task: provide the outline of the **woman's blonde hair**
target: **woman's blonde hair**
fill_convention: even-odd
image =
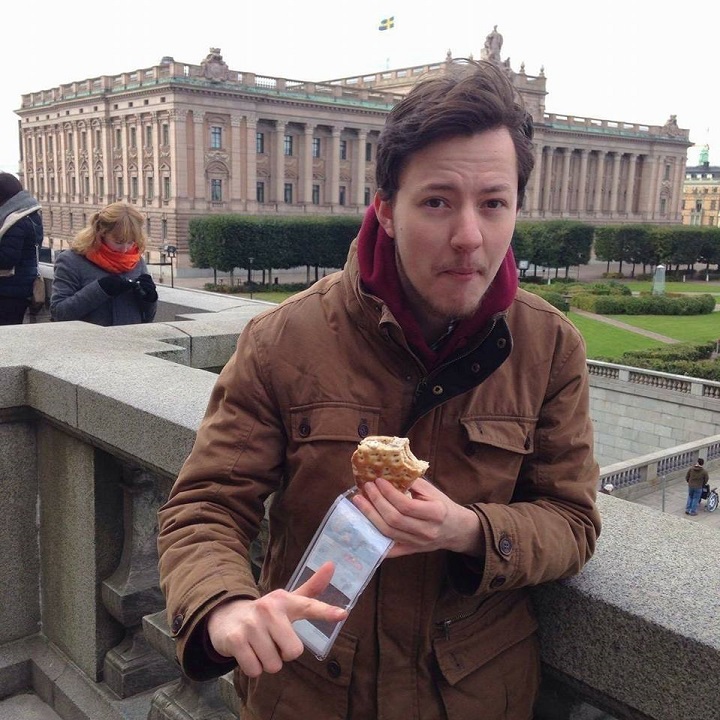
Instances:
[[[107,206],[92,216],[89,224],[77,233],[71,244],[72,249],[79,254],[83,255],[100,244],[102,236],[112,232],[116,240],[126,243],[135,242],[141,255],[145,251],[147,240],[144,229],[144,217],[134,206],[123,202],[116,202]]]

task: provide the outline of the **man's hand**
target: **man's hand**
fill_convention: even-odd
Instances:
[[[216,652],[226,657],[234,657],[242,671],[249,677],[257,677],[263,672],[274,673],[279,672],[284,662],[294,660],[303,653],[303,644],[292,627],[292,622],[302,619],[336,622],[347,618],[347,611],[315,599],[328,585],[334,572],[334,564],[329,562],[322,565],[310,579],[294,591],[276,590],[256,600],[235,600],[219,605],[209,615],[207,627],[210,640]]]
[[[362,492],[354,496],[353,503],[384,535],[396,541],[387,557],[394,557],[443,549],[475,556],[481,555],[484,549],[479,520],[473,511],[456,503],[425,479],[420,478],[411,485],[409,495],[398,490],[387,481],[381,478],[363,485]]]

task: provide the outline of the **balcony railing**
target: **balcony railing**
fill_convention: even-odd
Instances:
[[[151,325],[103,328],[79,322],[0,327],[0,487],[0,565],[3,577],[0,611],[0,698],[33,690],[63,718],[231,719],[237,716],[234,693],[226,676],[215,682],[195,683],[180,677],[166,625],[157,576],[156,513],[190,449],[216,377],[206,369],[219,369],[231,354],[243,325],[264,305],[238,298],[160,287],[159,321]],[[595,556],[578,577],[536,588],[533,593],[540,623],[545,679],[538,720],[564,720],[586,717],[626,720],[707,720],[718,715],[711,679],[720,676],[720,630],[713,619],[719,609],[720,583],[714,558],[720,557],[720,533],[614,497],[599,496],[603,527]],[[647,476],[651,465],[662,468],[719,452],[720,437],[628,465],[626,477]]]

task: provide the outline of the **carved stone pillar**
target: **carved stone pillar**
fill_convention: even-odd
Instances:
[[[305,123],[300,159],[299,186],[299,202],[306,205],[312,204],[313,155],[313,145],[314,125],[310,123]]]
[[[284,140],[286,123],[276,120],[275,125],[275,131],[273,136],[272,159],[271,193],[270,200],[279,204],[283,202],[284,198],[285,165],[284,148]]]
[[[543,174],[544,178],[543,183],[543,190],[542,209],[544,214],[548,214],[552,212],[552,183],[553,163],[555,151],[555,147],[549,146],[545,148]]]
[[[104,665],[104,679],[111,690],[120,698],[126,698],[168,682],[179,675],[178,668],[168,661],[148,644],[143,633],[142,624],[143,616],[161,610],[165,605],[159,586],[157,545],[157,512],[163,500],[156,480],[150,473],[134,468],[125,467],[123,471],[124,515],[124,542],[120,564],[114,573],[102,583],[102,599],[109,613],[125,627],[125,639],[106,654]]]
[[[248,211],[255,211],[257,208],[257,120],[255,116],[246,116],[245,121],[245,150],[243,155],[244,159],[245,175],[245,183],[246,187],[245,192],[246,204]]]
[[[561,189],[560,206],[560,211],[561,215],[567,213],[569,209],[568,197],[570,182],[570,165],[572,150],[569,146],[562,150],[563,156]]]
[[[613,153],[612,178],[610,192],[610,203],[609,210],[611,216],[616,216],[618,209],[618,199],[620,188],[620,173],[622,156],[621,152],[617,151]]]
[[[365,147],[367,139],[367,130],[358,129],[357,146],[357,151],[354,160],[353,177],[354,191],[352,203],[360,207],[364,207],[365,173],[366,168],[365,151]]]
[[[602,204],[605,161],[605,151],[596,151],[597,161],[593,203],[593,211],[596,217],[602,214],[603,210]]]
[[[587,201],[586,195],[587,189],[588,156],[588,151],[583,148],[580,152],[580,161],[579,180],[577,209],[580,216],[586,211]]]
[[[339,201],[340,169],[340,146],[341,128],[333,126],[332,131],[329,153],[330,168],[326,178],[326,202],[328,199],[331,205],[337,205]]]
[[[625,207],[625,211],[629,214],[633,214],[636,212],[637,208],[635,201],[635,180],[637,161],[637,155],[633,154],[630,157],[627,183],[627,187]]]
[[[532,188],[529,192],[531,198],[530,203],[530,207],[526,208],[530,213],[534,213],[540,210],[540,202],[543,172],[543,168],[544,146],[538,144],[535,149],[535,166],[530,181]]]

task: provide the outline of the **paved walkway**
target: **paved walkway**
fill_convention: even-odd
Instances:
[[[637,327],[612,318],[605,316],[578,309],[573,307],[571,309],[573,313],[614,326],[621,329],[636,333],[660,342],[668,344],[677,344],[679,340]]]

